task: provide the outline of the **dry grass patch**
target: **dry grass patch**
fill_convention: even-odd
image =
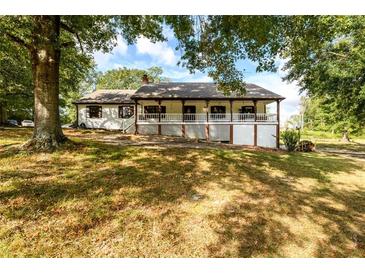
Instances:
[[[53,153],[14,153],[10,147],[2,147],[0,154],[0,257],[364,257],[365,253],[365,162],[361,160],[337,157],[321,153],[283,153],[223,148],[205,149],[158,147],[113,146],[72,136],[73,141],[79,142],[81,146],[70,146]],[[14,131],[0,131],[0,137],[3,144],[17,143],[27,138],[26,134]]]

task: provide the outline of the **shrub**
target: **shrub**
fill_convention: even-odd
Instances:
[[[281,137],[284,143],[284,144],[288,151],[294,151],[299,141],[299,134],[294,130],[288,130],[288,129],[281,133]]]

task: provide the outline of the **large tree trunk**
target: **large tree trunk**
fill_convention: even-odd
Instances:
[[[0,125],[5,124],[7,120],[7,115],[5,105],[4,107],[1,103],[0,105]]]
[[[60,48],[59,42],[60,26],[60,16],[34,16],[35,23],[34,38],[34,49],[31,54],[32,62],[32,69],[34,85],[34,121],[35,125],[32,139],[28,142],[26,146],[36,149],[42,149],[49,150],[57,147],[66,140],[61,128],[59,113],[59,82]]]

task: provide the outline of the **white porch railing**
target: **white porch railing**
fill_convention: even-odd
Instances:
[[[160,115],[157,113],[139,113],[137,117],[139,122],[157,123],[162,122],[162,123],[169,122],[195,122],[200,123],[211,122],[260,122],[277,122],[277,115],[275,114],[257,113],[256,115],[253,113],[233,113],[231,118],[231,113],[209,113],[207,118],[207,113],[184,113],[186,114],[178,113],[161,113]]]
[[[123,119],[122,124],[122,131],[125,132],[131,127],[134,125],[135,121],[135,116],[133,115],[127,119]]]

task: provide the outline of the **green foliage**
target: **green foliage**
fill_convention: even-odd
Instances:
[[[137,89],[141,86],[142,82],[142,78],[144,74],[148,75],[149,81],[152,83],[158,83],[162,81],[168,81],[168,79],[162,76],[163,72],[162,68],[158,67],[152,67],[146,70],[122,68],[110,70],[105,72],[98,75],[97,79],[97,83],[96,85],[97,89]]]
[[[294,151],[300,139],[299,136],[298,132],[294,130],[291,130],[287,129],[281,133],[281,137],[288,151]]]
[[[365,37],[365,16],[305,16],[292,18],[288,33],[290,44],[284,52],[284,57],[290,58],[285,67],[288,72],[286,79],[290,81],[297,81],[303,90],[307,92],[308,98],[305,103],[305,119],[311,123],[309,127],[313,129],[355,133],[360,131],[365,125]]]

